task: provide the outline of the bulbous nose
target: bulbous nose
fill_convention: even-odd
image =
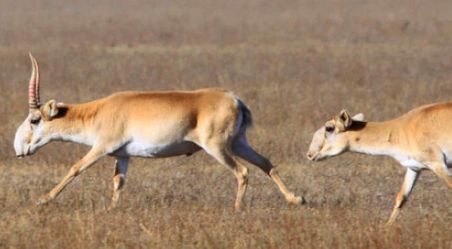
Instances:
[[[311,151],[308,151],[306,155],[308,156],[306,157],[310,160],[313,160],[315,155],[315,152]]]

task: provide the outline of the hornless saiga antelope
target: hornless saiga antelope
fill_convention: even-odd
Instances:
[[[364,117],[361,113],[351,117],[344,109],[339,114],[315,132],[307,156],[310,160],[317,161],[349,151],[377,155],[384,155],[392,157],[406,168],[406,174],[400,190],[396,198],[396,202],[387,224],[393,224],[402,206],[407,200],[421,170],[429,169],[446,182],[448,186],[452,189],[452,173],[447,165],[452,165],[452,127],[450,123],[452,119],[452,102],[421,106],[395,119],[383,122],[364,122]]]
[[[23,123],[18,127],[15,137],[14,146],[17,157],[32,155],[41,147],[52,141],[69,141],[91,146],[90,151],[80,160],[72,166],[68,173],[55,188],[38,200],[38,204],[46,203],[56,197],[72,180],[102,157],[108,155],[116,158],[113,180],[114,188],[111,207],[116,207],[121,189],[124,185],[130,156],[158,158],[192,154],[202,149],[222,164],[231,169],[238,181],[238,189],[234,208],[240,208],[247,186],[248,169],[236,160],[235,155],[259,167],[274,181],[289,203],[301,204],[303,199],[288,191],[270,162],[253,150],[246,140],[246,129],[252,125],[251,111],[232,92],[219,89],[203,89],[195,91],[151,92],[124,92],[116,93],[108,97],[81,104],[69,104],[57,103],[53,99],[41,105],[39,94],[39,74],[38,63],[30,53],[32,72],[29,84],[29,114]]]

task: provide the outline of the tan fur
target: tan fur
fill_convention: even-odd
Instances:
[[[222,164],[230,168],[237,178],[238,188],[235,207],[240,208],[248,183],[248,169],[237,161],[235,157],[240,157],[262,169],[276,184],[288,202],[298,204],[304,200],[289,192],[282,182],[273,166],[267,159],[255,152],[246,139],[246,130],[251,124],[251,114],[247,107],[232,92],[221,89],[202,89],[194,91],[150,92],[119,92],[105,98],[81,104],[57,104],[52,100],[41,106],[30,105],[29,115],[16,132],[14,145],[18,157],[30,155],[49,142],[56,140],[63,140],[81,143],[91,146],[91,150],[80,161],[73,165],[68,173],[56,187],[37,202],[41,204],[53,199],[79,174],[88,168],[103,156],[108,155],[116,157],[113,181],[114,188],[111,207],[116,206],[119,197],[119,193],[124,185],[130,156],[150,157],[167,157],[181,155],[189,155],[202,149]],[[36,74],[32,74],[29,88],[37,91],[30,94],[30,102],[35,103],[34,97],[38,99],[39,84],[35,87],[34,82],[40,82],[35,77],[39,75],[36,61]]]
[[[396,203],[387,224],[393,224],[403,204],[407,199],[421,170],[430,169],[442,179],[452,188],[452,180],[448,166],[452,160],[452,127],[450,123],[452,119],[452,102],[421,106],[395,119],[383,122],[362,122],[354,120],[349,124],[345,122],[349,115],[343,112],[328,122],[316,132],[307,155],[310,160],[319,160],[340,154],[346,151],[351,151],[376,155],[386,155],[394,158],[407,168],[405,179],[396,198]],[[336,127],[334,131],[326,132],[326,126]]]

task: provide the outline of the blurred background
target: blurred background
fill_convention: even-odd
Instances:
[[[0,239],[0,247],[93,247],[252,248],[305,247],[328,248],[451,248],[452,196],[445,184],[430,172],[423,173],[395,228],[385,230],[380,226],[388,216],[405,171],[393,159],[349,154],[319,163],[307,162],[305,154],[313,132],[344,107],[352,113],[363,112],[367,120],[378,121],[394,118],[419,105],[452,99],[452,2],[441,0],[426,1],[284,0],[213,1],[207,0],[179,1],[148,1],[140,0],[118,1],[26,1],[0,0],[0,173]],[[234,91],[252,109],[255,123],[248,136],[255,148],[277,165],[283,179],[292,190],[307,197],[308,204],[302,208],[288,206],[267,177],[252,165],[250,184],[245,210],[237,214],[232,211],[236,185],[233,175],[202,152],[192,156],[153,160],[133,159],[119,209],[106,213],[112,187],[113,159],[103,159],[72,183],[57,200],[45,207],[33,207],[33,201],[53,187],[73,164],[87,152],[87,147],[60,142],[49,144],[32,157],[16,160],[12,144],[15,130],[27,115],[27,86],[31,68],[28,56],[30,50],[40,63],[42,102],[52,99],[68,103],[86,102],[118,91],[133,90],[185,90],[209,87],[222,87]]]

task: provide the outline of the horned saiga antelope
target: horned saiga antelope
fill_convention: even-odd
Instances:
[[[58,103],[53,99],[42,105],[39,94],[39,72],[38,63],[30,53],[32,72],[29,84],[29,113],[26,119],[18,128],[15,136],[14,147],[18,157],[32,155],[41,147],[52,141],[69,141],[91,146],[90,151],[80,160],[72,166],[67,174],[55,188],[38,200],[39,205],[53,199],[78,175],[91,166],[102,157],[108,155],[116,158],[113,180],[114,189],[111,206],[115,206],[125,181],[130,157],[143,157],[158,158],[192,154],[202,149],[222,164],[231,169],[237,179],[238,185],[235,207],[240,208],[248,183],[248,169],[236,160],[237,156],[259,167],[274,181],[289,203],[299,204],[304,200],[288,191],[270,162],[254,150],[247,142],[246,131],[252,124],[251,113],[242,101],[229,91],[218,89],[203,89],[195,91],[151,92],[120,92],[104,98],[81,104],[68,104]]]
[[[452,164],[452,127],[450,123],[452,119],[452,102],[427,105],[419,107],[393,120],[382,122],[364,122],[364,116],[359,114],[352,117],[344,110],[315,132],[307,155],[308,159],[315,161],[338,155],[344,152],[349,151],[377,155],[385,155],[393,158],[406,168],[406,174],[400,190],[397,195],[395,205],[387,224],[393,224],[403,205],[407,200],[421,171],[425,169],[431,170],[452,188],[452,173],[448,166]]]

